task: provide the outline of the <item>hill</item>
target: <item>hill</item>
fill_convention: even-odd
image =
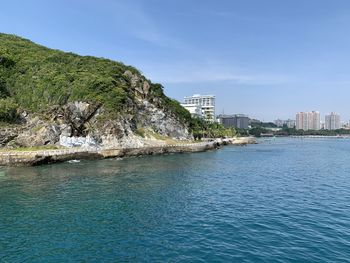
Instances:
[[[61,136],[72,137],[91,137],[102,145],[109,143],[120,145],[120,142],[141,144],[133,140],[136,136],[145,136],[145,131],[167,137],[179,139],[190,139],[191,135],[188,128],[191,120],[190,114],[177,102],[165,96],[162,85],[153,83],[147,79],[135,68],[108,59],[77,55],[47,48],[17,36],[5,34],[0,34],[0,122],[17,125],[3,125],[0,134],[6,134],[0,140],[0,145],[9,147],[42,145],[43,144],[57,144]]]
[[[20,108],[36,112],[47,109],[53,105],[62,105],[72,101],[89,101],[102,104],[110,112],[125,109],[126,102],[135,100],[135,90],[144,84],[149,90],[149,96],[151,100],[157,99],[158,103],[172,111],[185,121],[189,120],[189,115],[177,102],[170,99],[164,95],[162,85],[154,84],[143,77],[138,70],[131,66],[127,66],[121,63],[102,58],[87,56],[81,56],[71,53],[67,53],[57,50],[53,50],[36,44],[28,40],[12,35],[0,34],[0,98],[11,98]]]

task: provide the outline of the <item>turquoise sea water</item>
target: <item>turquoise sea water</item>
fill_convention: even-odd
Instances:
[[[243,147],[228,146],[221,150],[203,153],[140,157],[115,160],[83,161],[79,163],[67,163],[28,168],[0,168],[0,262],[350,262],[350,140],[334,139],[270,139],[260,141],[260,144]]]

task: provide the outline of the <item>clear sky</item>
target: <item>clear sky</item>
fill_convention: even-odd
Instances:
[[[197,93],[214,94],[217,98],[217,113],[244,113],[266,121],[278,118],[295,118],[296,111],[320,110],[322,115],[331,111],[339,112],[344,120],[350,119],[350,0],[55,0],[4,0],[1,1],[0,32],[11,33],[22,36],[49,47],[73,52],[84,55],[91,55],[108,58],[132,65],[140,69],[147,78],[163,84],[167,95],[180,100],[186,95]]]

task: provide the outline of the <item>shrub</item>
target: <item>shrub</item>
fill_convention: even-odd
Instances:
[[[7,99],[0,99],[0,121],[8,122],[12,122],[16,120],[18,118],[18,114],[17,112],[18,106],[14,101],[14,100],[10,98],[5,98]]]

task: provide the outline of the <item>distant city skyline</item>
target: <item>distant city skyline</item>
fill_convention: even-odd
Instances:
[[[350,48],[350,1],[344,0],[308,0],[265,0],[224,0],[217,2],[206,0],[201,1],[117,0],[94,0],[58,1],[32,0],[24,1],[14,0],[1,3],[0,31],[19,35],[49,47],[85,55],[104,57],[122,62],[140,69],[148,79],[163,84],[167,95],[180,101],[188,94],[216,94],[216,113],[224,112],[230,114],[242,113],[264,121],[272,121],[278,118],[285,119],[294,118],[296,112],[317,110],[321,112],[322,120],[326,114],[334,111],[338,112],[344,120],[350,119],[350,107],[348,102],[350,95]]]

